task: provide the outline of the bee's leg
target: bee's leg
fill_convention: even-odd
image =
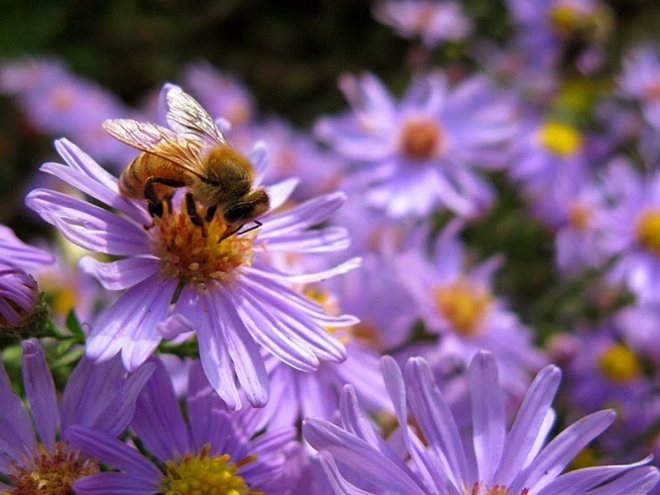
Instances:
[[[217,204],[216,206],[212,206],[208,208],[206,212],[205,219],[207,222],[211,222],[213,219],[217,210]]]
[[[189,217],[193,224],[197,226],[202,228],[202,234],[205,238],[207,234],[206,234],[204,221],[197,211],[197,207],[192,194],[188,192],[185,197],[186,205],[186,210]]]
[[[162,217],[164,210],[161,198],[158,197],[155,189],[154,184],[162,184],[173,188],[177,188],[185,186],[185,182],[169,179],[151,176],[145,181],[144,196],[148,202],[148,210],[150,215],[153,216]]]

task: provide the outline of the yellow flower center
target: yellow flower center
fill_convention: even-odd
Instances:
[[[655,254],[660,256],[660,209],[648,209],[641,214],[637,220],[636,227],[637,240],[640,245]]]
[[[467,281],[460,280],[454,284],[433,289],[433,296],[438,310],[454,327],[457,331],[465,336],[475,336],[481,331],[480,324],[483,317],[488,310],[492,301],[492,295],[484,293],[469,285]]]
[[[602,374],[612,381],[618,383],[625,383],[641,375],[641,367],[636,355],[629,349],[621,343],[615,343],[601,353],[598,359],[598,365]]]
[[[543,125],[540,131],[540,141],[543,146],[556,155],[563,157],[572,155],[579,150],[582,144],[582,138],[578,130],[571,126],[557,121],[550,120]]]
[[[253,244],[257,233],[235,234],[227,235],[227,226],[218,214],[209,222],[205,222],[204,227],[193,224],[183,205],[181,211],[173,211],[165,204],[163,217],[155,217],[153,224],[149,228],[154,240],[156,254],[162,261],[162,271],[166,276],[180,279],[181,281],[204,286],[210,283],[230,283],[240,271],[241,266],[249,266],[254,255]]]
[[[68,495],[73,494],[72,485],[78,479],[85,476],[99,473],[99,467],[97,462],[90,459],[80,451],[71,448],[67,442],[61,441],[56,444],[54,452],[41,451],[35,454],[34,458],[22,466],[13,461],[7,474],[14,487],[11,491],[3,491],[2,494],[36,494],[41,493],[51,495]]]
[[[400,148],[405,155],[413,160],[420,160],[429,159],[439,152],[442,144],[442,132],[438,123],[432,120],[423,118],[411,118],[404,123],[400,136]]]
[[[551,25],[559,36],[568,36],[578,28],[583,22],[584,15],[569,5],[558,5],[550,10],[549,19]]]
[[[262,491],[250,488],[238,472],[241,467],[256,460],[256,456],[251,456],[235,463],[229,462],[231,457],[227,454],[216,456],[208,456],[210,445],[206,443],[198,456],[194,456],[189,453],[177,463],[169,460],[166,464],[166,473],[161,482],[159,492],[166,495],[263,495]]]

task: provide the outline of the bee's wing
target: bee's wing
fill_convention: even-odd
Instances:
[[[197,139],[185,139],[170,130],[152,123],[140,122],[129,119],[110,119],[103,122],[103,128],[112,136],[122,142],[139,150],[153,154],[169,161],[175,165],[197,176],[204,177],[204,171],[201,167],[199,156],[204,144]]]
[[[176,132],[190,138],[194,138],[203,142],[208,145],[213,146],[219,144],[227,145],[226,139],[215,123],[213,119],[193,97],[184,92],[181,88],[174,86],[167,93],[168,112],[166,117],[168,125]]]

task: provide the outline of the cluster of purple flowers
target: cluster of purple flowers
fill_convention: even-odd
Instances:
[[[0,330],[21,343],[22,395],[13,391],[9,364],[0,367],[0,492],[5,493],[173,494],[198,493],[257,494],[587,494],[658,493],[660,446],[660,161],[660,47],[651,42],[628,49],[613,74],[605,63],[614,17],[599,0],[507,0],[513,35],[504,46],[481,38],[459,2],[454,0],[380,1],[373,16],[405,38],[419,38],[427,53],[460,43],[475,70],[453,71],[431,65],[414,74],[401,97],[373,72],[342,75],[338,81],[348,107],[338,114],[320,116],[308,133],[281,118],[260,116],[255,99],[237,78],[200,62],[184,68],[178,85],[166,83],[150,107],[129,109],[105,89],[71,74],[54,60],[12,61],[0,65],[0,91],[12,96],[37,130],[63,136],[54,143],[63,163],[47,162],[39,169],[52,179],[28,193],[25,204],[52,227],[59,240],[32,248],[0,224]],[[103,120],[120,118],[153,123],[140,129],[186,137],[187,128],[173,117],[173,94],[183,91],[197,99],[232,145],[254,165],[256,185],[267,189],[271,206],[254,227],[227,234],[228,224],[217,214],[199,224],[186,201],[185,188],[176,188],[157,216],[144,200],[129,198],[120,188],[119,174],[140,152],[103,133]],[[501,253],[485,253],[471,240],[505,202],[520,222],[541,226],[553,252],[553,295],[579,288],[563,326],[543,332],[496,281],[510,260]],[[609,78],[610,91],[595,93],[595,78]],[[510,228],[514,240],[521,223]]]

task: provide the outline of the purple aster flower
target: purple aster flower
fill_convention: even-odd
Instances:
[[[21,241],[9,227],[0,224],[0,262],[16,266],[28,271],[34,270],[36,268],[53,263],[55,259],[53,255],[39,248],[28,245]]]
[[[463,442],[455,420],[436,384],[429,366],[422,358],[412,358],[407,362],[403,373],[391,357],[382,358],[381,367],[410,462],[406,463],[376,432],[360,409],[352,388],[347,385],[340,404],[342,427],[321,419],[308,418],[302,428],[306,439],[319,452],[320,461],[334,493],[365,493],[450,494],[461,493],[564,494],[597,493],[602,494],[647,493],[660,479],[658,468],[647,466],[649,458],[633,464],[589,467],[562,473],[577,453],[610,425],[615,416],[613,411],[605,410],[587,416],[575,422],[546,444],[555,416],[551,405],[559,384],[561,372],[555,365],[543,368],[530,387],[508,432],[496,362],[490,353],[482,351],[474,356],[469,370],[472,422],[472,437]]]
[[[603,233],[601,246],[605,254],[615,259],[607,274],[607,280],[612,283],[624,283],[631,292],[636,295],[641,304],[660,302],[660,173],[654,172],[643,174],[624,163],[620,162],[609,168],[603,176],[607,193],[613,204],[604,214],[599,215],[597,228]]]
[[[557,194],[568,187],[573,188],[575,184],[583,184],[589,176],[589,157],[587,153],[586,140],[582,132],[573,125],[551,118],[546,118],[540,115],[527,115],[521,128],[520,138],[516,143],[516,151],[508,170],[513,180],[521,184],[524,194],[533,202],[543,202],[548,195]],[[537,205],[536,209],[544,212],[552,209]]]
[[[640,46],[629,52],[623,59],[623,69],[618,81],[622,96],[636,100],[640,104],[644,118],[656,129],[660,129],[660,52],[656,44],[648,43]]]
[[[384,210],[389,217],[424,216],[439,207],[445,207],[461,215],[475,215],[484,210],[493,201],[494,189],[473,169],[501,165],[506,158],[505,150],[515,131],[514,106],[511,99],[497,92],[487,80],[477,75],[451,88],[443,72],[435,71],[415,79],[400,101],[395,100],[378,78],[370,73],[358,78],[346,74],[340,81],[340,87],[353,108],[351,113],[337,118],[322,118],[316,125],[317,136],[329,143],[338,154],[354,164],[357,171],[347,180],[361,195],[366,188],[365,198],[369,205]]]
[[[35,279],[24,271],[17,267],[0,262],[0,327],[5,333],[7,329],[19,329],[30,323],[31,317],[37,316],[37,307],[39,300],[39,288]]]
[[[517,50],[526,57],[528,63],[541,69],[555,67],[568,55],[574,56],[575,66],[584,72],[592,72],[600,67],[604,59],[603,46],[612,32],[613,14],[603,3],[596,0],[507,0],[507,5],[518,29]],[[579,49],[576,56],[570,52]]]
[[[385,389],[378,368],[378,355],[366,346],[352,340],[346,343],[348,357],[342,364],[323,363],[315,373],[305,373],[289,367],[274,359],[268,363],[271,386],[271,399],[264,409],[269,413],[268,424],[274,426],[285,426],[296,425],[300,420],[309,416],[313,416],[331,419],[336,412],[339,397],[344,385],[348,383],[352,384],[366,409],[372,413],[380,413],[391,408],[385,394]]]
[[[68,429],[67,439],[75,446],[93,455],[105,464],[121,471],[94,474],[76,482],[74,487],[77,494],[159,494],[189,493],[190,486],[204,487],[203,493],[285,494],[293,481],[293,469],[290,460],[294,458],[301,445],[295,441],[296,428],[286,428],[261,430],[261,410],[248,408],[237,412],[229,411],[212,389],[198,364],[191,368],[187,398],[187,420],[185,420],[169,377],[163,365],[156,360],[156,370],[139,397],[132,426],[144,447],[152,456],[146,457],[134,448],[101,431],[92,428],[76,427]]]
[[[4,368],[0,366],[0,432],[0,472],[4,473],[9,483],[0,482],[0,489],[5,493],[70,493],[72,483],[79,477],[98,471],[98,464],[87,454],[71,446],[64,440],[58,440],[57,431],[61,432],[62,439],[73,425],[84,425],[96,428],[110,436],[117,436],[127,427],[133,416],[137,395],[153,371],[153,365],[145,365],[127,377],[119,358],[100,364],[94,364],[84,357],[69,377],[58,408],[55,386],[46,361],[44,351],[35,339],[23,341],[22,367],[24,387],[29,409],[24,406],[20,398],[12,392],[11,384]]]
[[[392,26],[398,35],[407,38],[411,38],[419,36],[427,47],[433,48],[444,41],[459,41],[468,37],[472,28],[470,21],[465,17],[460,3],[450,0],[384,0],[376,4],[374,11],[375,18],[382,23]]]
[[[403,284],[409,291],[415,305],[411,311],[422,319],[428,331],[440,335],[438,346],[430,360],[441,364],[452,360],[467,365],[475,354],[481,349],[489,350],[496,356],[502,370],[503,382],[508,391],[518,395],[523,393],[529,382],[529,371],[539,369],[546,361],[542,352],[533,345],[532,333],[492,290],[492,278],[501,261],[498,257],[493,257],[470,269],[465,266],[466,255],[464,247],[456,235],[462,226],[460,222],[452,221],[437,239],[431,260],[424,255],[422,240],[418,246],[399,256],[397,262],[397,269]]]
[[[74,140],[93,153],[100,161],[122,167],[136,155],[135,151],[123,146],[104,132],[101,125],[105,119],[125,116],[131,112],[116,96],[94,83],[74,75],[59,61],[46,59],[28,59],[4,63],[0,68],[0,92],[15,97],[19,106],[38,130],[47,134],[65,136]]]
[[[89,250],[122,258],[108,263],[87,257],[80,261],[84,270],[96,276],[106,290],[127,290],[94,324],[86,346],[87,355],[101,362],[120,352],[125,366],[132,371],[150,356],[163,338],[171,338],[196,330],[202,365],[212,385],[230,407],[241,407],[234,375],[251,403],[261,407],[268,401],[268,377],[259,348],[264,348],[279,359],[299,370],[314,371],[322,361],[339,362],[345,359],[345,348],[323,328],[354,325],[358,320],[350,315],[330,316],[316,303],[295,292],[291,284],[325,279],[355,267],[355,260],[317,273],[286,274],[269,265],[269,260],[277,253],[323,253],[345,248],[349,242],[345,230],[337,227],[309,228],[326,220],[345,200],[345,195],[339,192],[318,197],[279,213],[270,213],[261,218],[262,226],[247,233],[225,235],[228,228],[221,215],[216,215],[203,229],[193,223],[187,213],[182,195],[173,197],[173,209],[167,208],[162,217],[149,218],[143,205],[120,196],[117,180],[72,143],[61,139],[55,145],[67,164],[46,163],[41,170],[57,176],[101,203],[115,209],[116,213],[63,193],[39,188],[28,195],[27,204],[71,241]],[[273,210],[282,205],[296,184],[290,180],[269,187],[270,204]],[[265,161],[265,149],[257,145],[249,159],[260,175]]]
[[[604,407],[611,407],[617,411],[617,420],[610,431],[599,439],[597,450],[601,455],[627,460],[647,453],[648,440],[656,436],[655,429],[660,419],[660,399],[655,392],[654,379],[646,373],[645,352],[636,351],[627,341],[627,332],[630,327],[649,326],[648,315],[627,311],[593,328],[580,328],[573,336],[573,358],[566,364],[567,376],[565,395],[570,396],[570,410],[590,413]]]

